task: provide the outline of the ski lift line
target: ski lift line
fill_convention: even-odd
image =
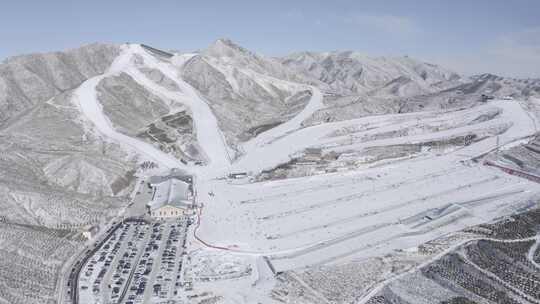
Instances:
[[[145,44],[140,44],[142,48],[143,48],[151,52],[165,57],[170,58],[174,56],[174,54],[158,49]]]

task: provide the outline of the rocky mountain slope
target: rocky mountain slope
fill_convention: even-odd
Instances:
[[[249,139],[261,132],[286,121],[299,112],[307,104],[310,94],[307,78],[298,76],[298,74],[284,66],[277,60],[262,57],[234,44],[231,40],[220,39],[208,48],[193,56],[181,65],[181,73],[184,80],[196,89],[209,103],[217,118],[230,146],[234,150],[238,150],[238,143]]]
[[[346,120],[376,114],[403,113],[427,110],[440,110],[473,106],[491,97],[502,98],[511,97],[515,99],[539,96],[539,79],[513,79],[487,74],[475,76],[468,78],[436,65],[419,61],[409,57],[371,57],[355,52],[331,52],[323,53],[305,52],[293,54],[279,59],[283,64],[299,73],[323,82],[328,86],[328,94],[324,100],[327,107],[315,113],[312,118],[305,122],[307,126],[326,122]]]
[[[110,65],[119,52],[118,46],[102,44],[93,44],[81,48],[62,52],[18,56],[6,59],[0,66],[0,124],[20,113],[63,92],[72,89],[90,77],[103,73]]]
[[[308,75],[325,83],[336,93],[345,94],[391,95],[405,97],[436,91],[446,88],[459,81],[461,77],[457,74],[436,65],[422,62],[406,57],[389,58],[385,57],[371,57],[355,52],[329,52],[325,53],[304,52],[291,55],[281,59],[283,64],[303,74]]]
[[[44,303],[52,299],[59,268],[64,262],[80,245],[81,236],[71,229],[98,224],[118,211],[124,203],[123,196],[131,192],[134,164],[129,156],[117,145],[87,132],[78,110],[71,102],[72,89],[88,78],[103,72],[118,54],[118,46],[94,44],[67,52],[24,56],[8,59],[0,67],[0,84],[0,177],[0,249],[1,260],[11,265],[1,265],[0,296],[10,303]]]

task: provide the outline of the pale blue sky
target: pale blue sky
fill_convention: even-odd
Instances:
[[[67,49],[91,42],[142,42],[166,49],[193,50],[205,47],[218,38],[227,37],[247,48],[266,55],[281,55],[300,50],[324,51],[335,50],[355,50],[371,55],[405,55],[440,64],[466,74],[488,72],[521,77],[540,77],[540,0],[482,0],[366,1],[321,1],[315,0],[293,1],[174,1],[104,0],[80,1],[61,0],[41,1],[17,0],[4,2],[0,11],[0,59],[19,54]]]

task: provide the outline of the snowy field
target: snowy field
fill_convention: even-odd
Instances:
[[[270,256],[278,270],[294,269],[362,257],[385,254],[393,250],[414,247],[433,238],[502,216],[528,204],[528,199],[540,190],[537,184],[470,161],[474,157],[494,149],[497,143],[507,146],[536,132],[534,123],[516,102],[497,101],[477,108],[447,113],[425,113],[381,116],[311,127],[259,146],[235,165],[241,168],[252,168],[256,171],[273,166],[287,160],[290,155],[306,147],[322,146],[330,141],[334,141],[332,151],[357,150],[364,147],[415,143],[430,140],[438,140],[464,134],[475,134],[482,140],[449,152],[426,152],[421,158],[400,161],[359,171],[343,172],[269,182],[238,184],[225,180],[212,180],[198,184],[199,202],[204,203],[200,236],[210,243],[248,254],[261,254]],[[358,138],[417,126],[412,135],[370,140],[356,143],[351,134]],[[341,142],[329,134],[347,130],[349,139]],[[488,113],[497,114],[491,120],[474,119]],[[424,126],[437,123],[440,131]]]

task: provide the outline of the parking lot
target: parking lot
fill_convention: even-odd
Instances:
[[[99,248],[93,254],[82,268],[78,280],[79,303],[140,303],[163,302],[180,297],[178,291],[181,287],[180,276],[182,269],[182,262],[185,246],[185,235],[187,227],[187,217],[164,221],[144,222],[125,222],[113,231],[107,241]]]

